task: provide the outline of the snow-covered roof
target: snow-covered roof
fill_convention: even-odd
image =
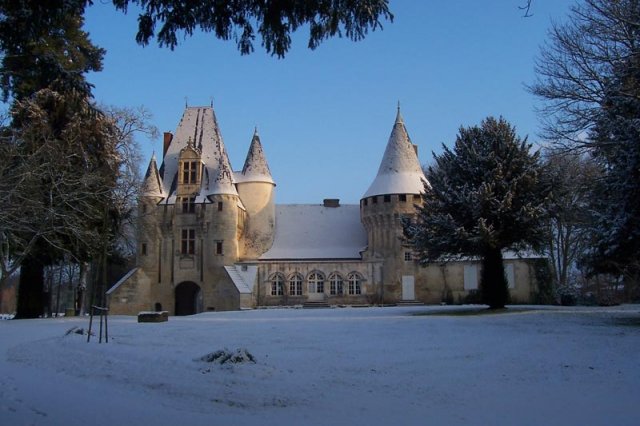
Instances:
[[[159,197],[165,197],[163,183],[158,170],[156,161],[155,152],[151,159],[143,181],[142,192],[142,196]]]
[[[233,182],[233,175],[228,165],[221,161],[219,165],[217,175],[214,180],[213,184],[208,192],[210,194],[225,194],[238,195],[237,191]]]
[[[210,193],[219,174],[219,169],[221,164],[225,165],[228,170],[232,170],[215,115],[213,108],[209,107],[187,107],[184,112],[173,138],[164,157],[163,166],[164,187],[165,193],[170,194],[177,186],[178,161],[180,153],[190,142],[195,149],[201,152],[201,158],[205,165],[201,189],[206,195]]]
[[[360,221],[360,211],[358,205],[342,205],[338,207],[325,207],[321,205],[276,205],[276,231],[273,246],[261,256],[259,260],[304,259],[361,259],[360,253],[367,244],[367,236],[364,228]]]
[[[274,183],[260,140],[258,133],[256,128],[250,146],[241,174],[236,174],[235,177],[237,182],[261,182]]]
[[[240,294],[250,294],[252,293],[255,280],[257,273],[257,265],[234,265],[230,266],[223,266]]]
[[[369,188],[363,196],[365,198],[378,195],[389,194],[421,194],[424,190],[424,182],[426,180],[413,145],[406,130],[399,108],[398,109],[397,116],[382,159],[377,175]]]
[[[139,268],[135,267],[128,272],[119,280],[108,290],[107,289],[106,295],[110,295],[119,287],[129,279]]]

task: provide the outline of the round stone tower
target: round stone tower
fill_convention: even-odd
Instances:
[[[411,142],[398,106],[397,116],[376,177],[360,201],[361,220],[367,232],[368,246],[364,254],[364,260],[382,260],[382,269],[379,274],[383,287],[383,302],[392,302],[403,299],[412,300],[411,289],[403,284],[412,281],[406,277],[413,277],[414,265],[411,248],[403,244],[402,217],[415,215],[415,205],[422,202],[421,196],[426,180],[418,159],[416,146]]]
[[[154,153],[147,169],[138,201],[138,215],[139,221],[138,234],[137,260],[138,264],[149,269],[157,269],[158,249],[160,238],[158,224],[158,205],[166,196]]]
[[[271,175],[258,133],[256,129],[241,173],[235,173],[237,191],[246,209],[247,219],[240,256],[242,260],[256,259],[270,248],[273,242],[275,230],[275,183]]]

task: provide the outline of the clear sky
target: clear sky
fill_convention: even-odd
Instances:
[[[552,22],[565,18],[572,0],[533,0],[532,17],[523,18],[522,0],[390,0],[395,19],[360,42],[331,38],[314,51],[306,49],[307,33],[296,33],[292,49],[284,59],[268,56],[257,42],[255,53],[241,57],[233,41],[219,41],[209,34],[197,34],[184,40],[174,51],[152,44],[143,48],[135,43],[137,11],[116,12],[111,3],[98,0],[87,10],[85,27],[93,42],[107,50],[103,71],[89,75],[97,102],[119,106],[145,106],[153,115],[153,121],[160,131],[175,131],[186,102],[191,106],[209,105],[212,100],[233,168],[241,169],[256,125],[277,187],[276,203],[321,203],[323,198],[340,198],[343,203],[357,203],[374,179],[395,118],[398,101],[412,142],[419,146],[419,158],[423,164],[431,161],[431,151],[441,152],[441,144],[452,145],[460,126],[473,126],[489,115],[503,116],[515,126],[519,134],[539,143],[535,100],[523,86],[534,79],[533,62]],[[140,139],[146,164],[153,151],[161,157],[161,140]]]

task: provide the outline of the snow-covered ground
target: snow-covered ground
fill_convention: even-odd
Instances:
[[[166,323],[137,323],[135,317],[109,317],[110,343],[102,344],[66,330],[88,326],[87,318],[0,321],[0,424],[7,425],[319,425],[640,425],[640,356],[640,305],[609,308],[512,308],[510,313],[486,315],[415,315],[432,312],[443,313],[456,307],[347,308],[314,310],[278,309],[200,314],[190,317],[172,317]],[[245,348],[257,359],[255,364],[216,365],[199,360],[202,356],[223,348]]]

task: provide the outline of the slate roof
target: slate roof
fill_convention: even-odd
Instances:
[[[406,130],[399,106],[396,119],[390,136],[377,174],[371,185],[362,198],[387,194],[421,194],[424,190],[424,184],[426,180],[413,145]]]
[[[157,167],[156,158],[154,153],[149,163],[147,171],[146,171],[142,187],[142,195],[146,196],[155,197],[160,197],[164,198],[166,195],[164,191],[164,186]]]
[[[235,176],[237,182],[263,182],[275,184],[270,171],[260,140],[258,133],[256,128],[254,133],[246,159],[241,173],[236,173]]]
[[[177,184],[178,160],[180,152],[191,140],[194,147],[200,151],[202,160],[205,164],[200,196],[210,195],[216,186],[215,181],[220,174],[221,165],[228,170],[232,170],[228,156],[223,141],[213,107],[187,107],[184,112],[173,138],[166,152],[161,170],[163,171],[164,192],[170,195],[174,195]],[[233,174],[229,174],[233,184]]]
[[[260,260],[312,259],[316,260],[329,259],[361,259],[360,252],[367,246],[367,237],[366,232],[360,220],[360,211],[358,205],[342,205],[338,207],[325,207],[321,205],[311,205],[294,204],[290,205],[276,205],[276,231],[273,246],[261,256]]]

